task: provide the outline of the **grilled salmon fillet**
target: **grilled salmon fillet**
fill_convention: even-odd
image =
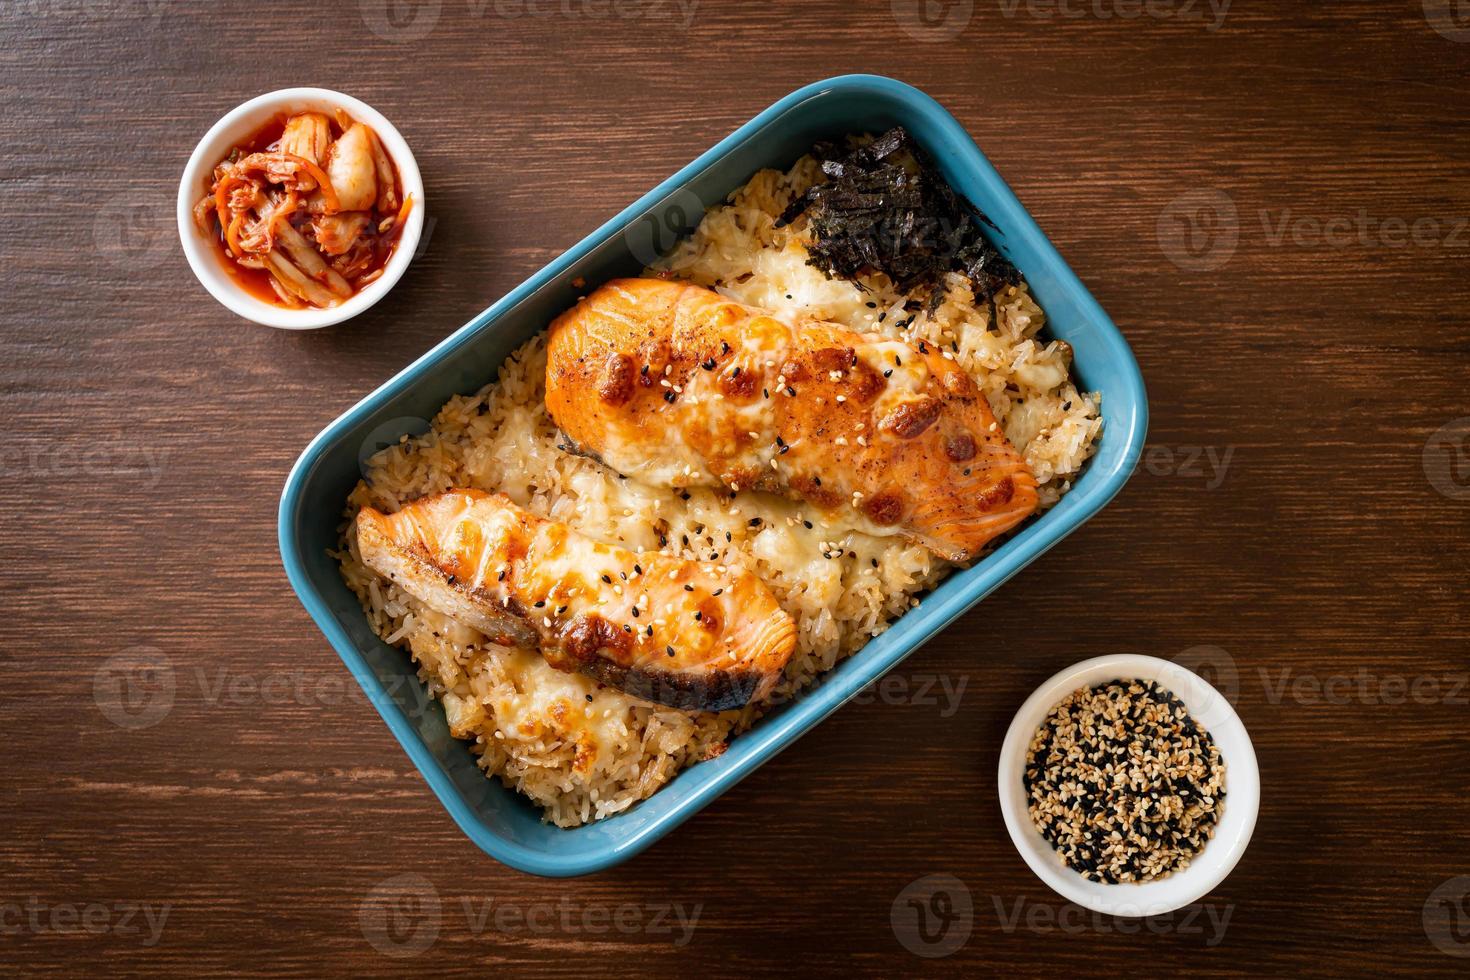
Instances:
[[[579,447],[629,478],[665,487],[718,486],[785,494],[828,511],[850,507],[860,527],[873,534],[903,533],[953,562],[968,560],[1036,510],[1036,478],[1005,438],[975,381],[939,350],[852,331],[834,324],[770,313],[738,304],[699,286],[642,278],[609,281],[556,320],[550,328],[545,404],[557,425]]]
[[[368,506],[361,510],[355,524],[363,562],[433,608],[507,644],[537,649],[553,668],[583,674],[644,700],[687,710],[728,710],[767,697],[795,649],[796,626],[761,581],[751,573],[651,552],[640,553],[595,541],[561,523],[534,516],[502,495],[461,488],[420,499],[387,516]]]

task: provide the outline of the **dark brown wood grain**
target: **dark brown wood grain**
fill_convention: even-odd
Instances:
[[[338,4],[21,0],[0,5],[0,368],[4,771],[0,813],[0,964],[34,972],[569,975],[723,975],[782,969],[898,976],[924,967],[889,926],[894,900],[921,875],[953,874],[973,896],[972,935],[933,970],[1010,975],[1464,973],[1467,952],[1424,906],[1442,883],[1468,874],[1470,459],[1450,465],[1467,429],[1434,435],[1470,413],[1470,30],[1439,0],[1366,0],[1346,5],[1231,3],[1218,23],[1208,4],[998,0],[930,5],[968,21],[948,41],[917,40],[908,2],[630,3],[351,0]],[[273,518],[284,475],[311,435],[361,396],[682,164],[797,85],[850,70],[894,74],[934,94],[965,125],[1133,344],[1150,387],[1150,455],[1115,503],[899,668],[889,695],[852,704],[638,859],[592,878],[550,882],[511,871],[480,853],[459,833],[299,605],[279,568]],[[1226,670],[1263,766],[1261,821],[1245,859],[1199,911],[1144,925],[1074,912],[1030,874],[1002,828],[993,778],[999,744],[1013,711],[1041,679],[1086,655],[1130,651],[1176,657],[1197,647]],[[178,174],[202,131],[245,97],[297,83],[353,92],[396,121],[424,170],[432,224],[424,252],[389,299],[351,324],[298,336],[237,321],[197,286],[177,246],[172,205]],[[375,889],[413,873],[439,897],[438,937],[413,959],[387,959],[371,941]],[[1207,270],[1170,260],[1182,195],[1233,205],[1237,244]],[[115,724],[117,665],[166,657],[175,682],[172,711],[146,728]],[[691,937],[652,927],[656,907],[700,908]]]

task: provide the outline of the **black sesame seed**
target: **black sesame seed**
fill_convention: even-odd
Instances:
[[[1152,683],[1123,680],[1081,689],[1055,706],[1028,748],[1023,780],[1034,823],[1066,863],[1089,880],[1139,882],[1165,876],[1185,865],[1211,838],[1223,801],[1224,765],[1212,738],[1197,726],[1176,696]],[[1191,761],[1182,772],[1172,766],[1182,757]]]

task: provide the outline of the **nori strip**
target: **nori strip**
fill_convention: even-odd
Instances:
[[[827,275],[851,281],[863,273],[885,273],[901,292],[929,289],[931,307],[942,299],[942,291],[935,289],[949,270],[969,277],[978,301],[992,300],[997,290],[1020,283],[1019,271],[985,239],[979,223],[991,224],[984,214],[953,191],[923,150],[902,127],[894,127],[866,145],[844,154],[834,143],[817,143],[812,149],[829,181],[814,185],[794,200],[778,221],[779,228],[808,213],[812,234],[809,263]]]

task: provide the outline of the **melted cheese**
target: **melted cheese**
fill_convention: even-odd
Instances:
[[[506,648],[499,654],[505,674],[514,680],[514,693],[491,698],[497,728],[510,737],[530,739],[555,739],[578,746],[574,767],[583,776],[613,757],[627,739],[634,723],[632,706],[626,697],[581,675],[555,670],[533,651]]]

